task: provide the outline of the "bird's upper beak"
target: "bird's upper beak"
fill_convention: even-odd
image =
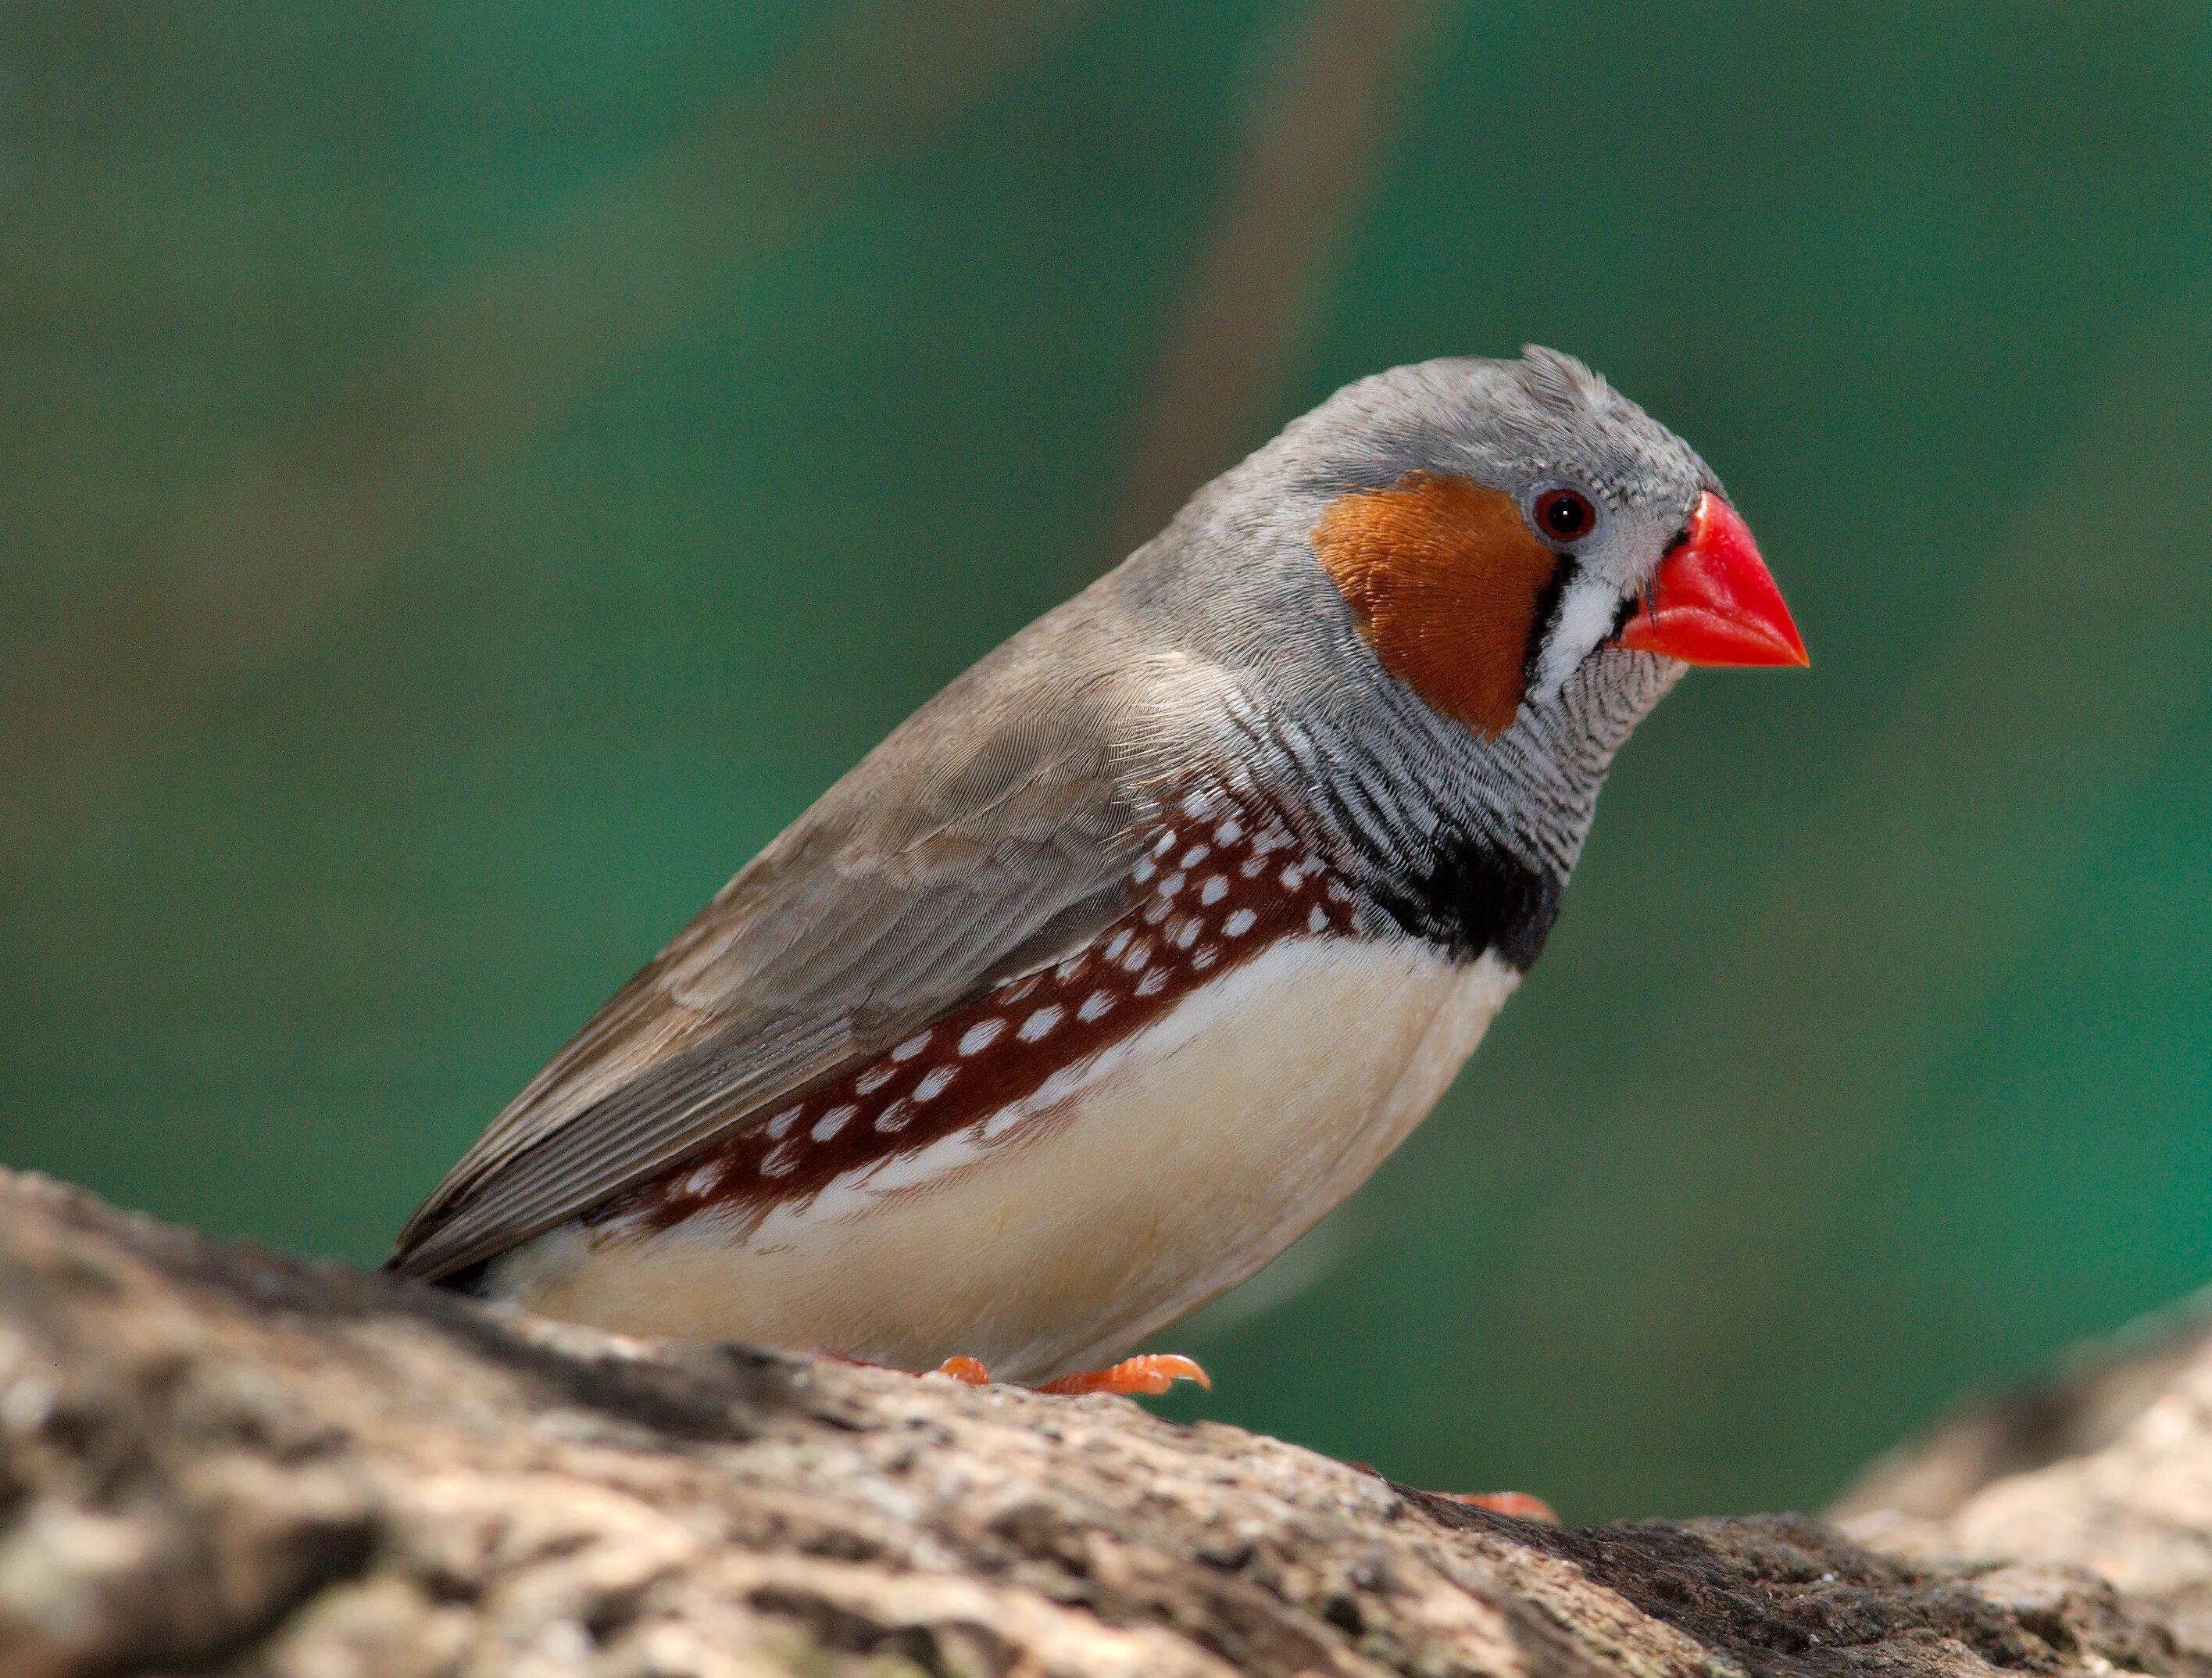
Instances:
[[[1662,557],[1637,611],[1617,636],[1619,645],[1706,666],[1808,666],[1809,657],[1787,607],[1741,517],[1720,495],[1705,491],[1688,521],[1687,538]]]

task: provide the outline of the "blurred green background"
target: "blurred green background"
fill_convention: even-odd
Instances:
[[[2063,1345],[2212,1280],[2212,628],[2211,12],[2188,4],[1170,3],[581,3],[54,4],[0,10],[0,1153],[174,1219],[366,1262],[503,1098],[755,848],[939,683],[1144,535],[1188,489],[1345,380],[1397,362],[1547,342],[1582,354],[1700,447],[1750,517],[1815,652],[1809,676],[1697,675],[1625,752],[1551,950],[1442,1110],[1364,1192],[1281,1263],[1167,1341],[1209,1364],[1218,1391],[1172,1401],[1448,1487],[1528,1486],[1578,1517],[1808,1505],[1958,1394],[2031,1373]]]

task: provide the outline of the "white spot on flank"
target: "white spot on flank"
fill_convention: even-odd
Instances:
[[[1088,960],[1086,954],[1079,953],[1057,964],[1054,970],[1054,976],[1057,981],[1066,982],[1081,973]]]
[[[1077,1017],[1079,1021],[1088,1023],[1097,1020],[1109,1012],[1114,1005],[1115,998],[1105,989],[1096,989],[1090,994],[1078,1009]]]
[[[1156,858],[1164,856],[1175,848],[1177,836],[1173,830],[1168,830],[1162,834],[1153,845],[1152,854]]]
[[[1256,917],[1255,912],[1249,909],[1240,908],[1231,914],[1224,922],[1223,930],[1227,936],[1239,937],[1249,931],[1255,923]]]
[[[1307,923],[1310,931],[1315,933],[1324,932],[1328,927],[1328,918],[1326,912],[1317,904],[1310,912]]]
[[[698,1167],[682,1184],[680,1193],[696,1196],[704,1195],[712,1188],[719,1173],[717,1163],[711,1160]]]
[[[933,1099],[943,1091],[957,1074],[957,1067],[939,1067],[924,1076],[915,1087],[912,1097],[915,1102],[927,1102]]]
[[[1138,860],[1133,870],[1133,877],[1136,883],[1142,884],[1150,879],[1157,871],[1157,865],[1152,858],[1147,857]]]
[[[1143,939],[1135,944],[1128,951],[1121,964],[1125,970],[1132,973],[1142,970],[1148,963],[1152,951],[1150,939]]]
[[[1282,870],[1279,879],[1285,888],[1294,891],[1299,889],[1304,882],[1304,877],[1298,867],[1294,865]]]
[[[785,1109],[769,1120],[765,1127],[765,1134],[771,1139],[780,1139],[787,1135],[804,1110],[804,1103]]]
[[[1004,1031],[1006,1024],[1004,1019],[994,1017],[980,1021],[968,1030],[958,1041],[957,1052],[963,1057],[970,1056],[988,1047]]]
[[[894,1076],[893,1067],[886,1064],[878,1063],[860,1074],[854,1081],[854,1088],[857,1093],[868,1094],[880,1088]]]
[[[1179,867],[1187,870],[1195,867],[1210,855],[1212,848],[1205,844],[1198,844],[1191,847],[1179,860]]]
[[[1243,836],[1243,830],[1239,823],[1233,816],[1224,820],[1215,830],[1214,837],[1216,843],[1225,846],[1232,844]]]
[[[811,1128],[810,1134],[815,1140],[825,1142],[834,1138],[857,1112],[857,1107],[850,1103],[831,1109],[817,1120]]]
[[[1158,993],[1164,985],[1167,975],[1164,969],[1155,969],[1146,973],[1134,988],[1134,994],[1139,996],[1147,996]]]
[[[902,1128],[911,1120],[912,1110],[906,1097],[893,1100],[873,1121],[873,1129],[882,1133],[892,1133]]]
[[[1039,1009],[1030,1014],[1018,1031],[1018,1038],[1024,1042],[1036,1042],[1054,1029],[1063,1017],[1064,1011],[1059,1005],[1052,1005]]]
[[[1170,898],[1176,895],[1186,882],[1186,875],[1180,871],[1164,879],[1158,889],[1160,897]]]
[[[1177,947],[1188,950],[1194,945],[1202,923],[1197,916],[1191,916],[1184,920],[1175,932],[1174,941]]]
[[[1221,900],[1227,893],[1229,885],[1225,876],[1217,874],[1208,877],[1203,884],[1200,896],[1201,904],[1211,905]]]
[[[1267,866],[1264,854],[1256,854],[1248,858],[1241,866],[1239,872],[1246,879],[1255,878]]]
[[[1029,1244],[1008,1254],[1002,1238],[974,1243],[974,1220],[1002,1215],[1011,1193],[1003,1176],[960,1175],[1004,1138],[1019,1137],[1033,1116],[1066,1114],[1066,1103],[1097,1090],[1114,1103],[1105,1155],[1073,1158],[1076,1172],[1100,1156],[1125,1170],[1132,1119],[1178,1141],[1189,1136],[1188,1069],[1173,1063],[1179,1045],[1200,1047],[1207,1063],[1224,1055],[1249,1056],[1251,1072],[1237,1074],[1238,1130],[1312,1098],[1311,1084],[1328,1085],[1328,1098],[1293,1123],[1337,1126],[1335,1130],[1277,1129],[1240,1157],[1209,1153],[1173,1181],[1176,1192],[1222,1193],[1224,1216],[1249,1215],[1247,1173],[1277,1169],[1288,1151],[1304,1155],[1347,1122],[1368,1122],[1375,1075],[1389,1077],[1397,1064],[1404,1002],[1444,994],[1452,1015],[1442,1041],[1430,1033],[1412,1091],[1394,1097],[1375,1149],[1348,1161],[1321,1198],[1333,1201],[1354,1184],[1378,1151],[1417,1118],[1465,1053],[1514,976],[1488,957],[1456,983],[1443,962],[1419,955],[1411,940],[1374,940],[1352,945],[1300,937],[1238,952],[1189,1007],[1163,1008],[1151,1027],[1061,1063],[1032,1095],[999,1106],[928,1143],[886,1137],[879,1151],[809,1197],[786,1196],[767,1209],[745,1245],[749,1255],[851,1249],[885,1224],[854,1215],[894,1203],[908,1189],[927,1185],[950,1231],[941,1238],[965,1249],[982,1283],[1013,1286],[1065,1243],[1065,1231],[1045,1219]],[[886,1332],[898,1332],[938,1304],[943,1246],[915,1266],[914,1245],[861,1249],[854,1286],[887,1305]],[[672,1332],[765,1334],[757,1317],[694,1323],[687,1311]],[[1149,1079],[1146,1103],[1135,1110],[1118,1104],[1120,1079]],[[803,1339],[814,1304],[802,1300],[783,1337]],[[1204,1275],[1195,1292],[1210,1293],[1242,1269]],[[1195,1237],[1210,1253],[1222,1246],[1213,1219]],[[725,1249],[700,1260],[726,1277]],[[1243,1087],[1254,1073],[1273,1080],[1262,1090]],[[1057,1328],[1064,1305],[1054,1300],[1051,1323]],[[898,1217],[925,1202],[902,1202]]]
[[[903,1062],[912,1059],[927,1047],[933,1034],[933,1030],[926,1030],[898,1045],[890,1052],[893,1061]]]
[[[1218,958],[1218,951],[1215,945],[1206,945],[1195,951],[1191,958],[1191,966],[1194,971],[1203,971],[1211,967]]]
[[[1187,795],[1182,801],[1181,807],[1184,814],[1192,818],[1202,819],[1211,813],[1213,801],[1211,795],[1204,791],[1198,791]]]
[[[1110,962],[1118,961],[1133,934],[1127,928],[1116,932],[1108,942],[1103,953],[1105,960]]]
[[[760,1166],[761,1174],[769,1176],[780,1176],[794,1169],[797,1163],[796,1145],[787,1140],[780,1143],[763,1158]]]

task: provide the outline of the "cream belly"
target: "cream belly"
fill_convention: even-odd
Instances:
[[[632,1333],[749,1340],[921,1369],[957,1353],[979,1357],[1001,1378],[1033,1381],[1104,1362],[1255,1272],[1358,1187],[1432,1107],[1520,976],[1492,957],[1456,965],[1420,944],[1328,936],[1286,939],[1191,994],[1163,1018],[965,1132],[836,1180],[817,1195],[767,1212],[707,1213],[662,1231],[565,1225],[506,1255],[492,1267],[490,1292],[545,1314]]]

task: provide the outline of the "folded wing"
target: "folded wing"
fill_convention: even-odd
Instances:
[[[777,1110],[788,1098],[890,1047],[1005,975],[1051,960],[1111,922],[1126,907],[1138,799],[1114,750],[1125,709],[1122,683],[1044,672],[1027,680],[987,660],[915,715],[746,867],[663,951],[622,988],[495,1120],[401,1231],[390,1264],[404,1273],[437,1278],[497,1255]]]

